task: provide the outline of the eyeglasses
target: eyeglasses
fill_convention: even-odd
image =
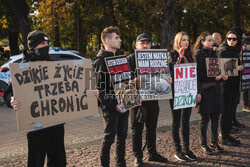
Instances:
[[[237,41],[237,38],[227,38],[228,41],[234,40],[232,41]]]

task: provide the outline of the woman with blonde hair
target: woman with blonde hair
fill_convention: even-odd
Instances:
[[[189,122],[192,109],[193,108],[187,108],[175,110],[173,108],[173,104],[174,100],[170,98],[170,105],[172,113],[172,135],[175,147],[176,153],[174,156],[177,160],[183,161],[196,160],[197,158],[189,149]],[[185,32],[180,32],[175,35],[173,50],[169,52],[168,58],[170,69],[171,76],[174,80],[174,65],[176,64],[189,63],[193,63],[194,61],[191,50],[189,41],[189,37],[187,33]],[[182,149],[180,143],[179,131],[180,125],[180,121],[182,124],[182,135],[184,147],[182,151]],[[172,94],[174,98],[174,84],[172,84]],[[198,101],[200,97],[200,94],[197,99]]]

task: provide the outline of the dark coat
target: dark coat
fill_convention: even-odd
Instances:
[[[110,76],[108,72],[104,58],[109,57],[117,56],[123,54],[119,51],[117,51],[115,55],[111,52],[106,51],[102,48],[97,55],[97,57],[94,63],[93,67],[95,71],[96,83],[99,90],[99,95],[101,107],[103,109],[105,108],[109,110],[110,111],[116,111],[116,105],[118,104],[116,99],[114,90],[113,86],[111,82]]]
[[[219,113],[223,112],[223,102],[221,90],[221,85],[220,81],[216,81],[214,77],[207,77],[207,71],[205,58],[209,58],[212,57],[216,58],[217,57],[215,51],[214,51],[210,49],[202,48],[204,49],[199,49],[195,52],[195,56],[197,61],[197,75],[198,91],[201,95],[202,96],[201,101],[199,104],[200,108],[199,109],[199,113],[202,114]]]
[[[168,53],[168,59],[170,74],[172,78],[172,82],[171,86],[172,90],[172,97],[174,97],[174,65],[177,64],[190,63],[194,63],[194,58],[193,58],[191,53],[187,53],[187,52],[184,53],[184,57],[180,60],[180,56],[178,52],[175,50],[173,50]],[[173,111],[173,99],[170,99],[170,106]]]
[[[218,57],[221,58],[237,58],[238,60],[238,65],[242,64],[240,62],[239,53],[237,47],[231,47],[226,44],[228,43],[222,43],[218,49],[217,52]],[[230,87],[232,86],[233,87],[237,87],[239,90],[240,86],[240,72],[238,76],[230,76],[227,80],[223,82],[223,88],[226,85]]]

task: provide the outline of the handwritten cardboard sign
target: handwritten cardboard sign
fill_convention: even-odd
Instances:
[[[234,76],[238,76],[238,59],[236,58],[206,58],[207,76],[210,77],[215,77],[221,75]]]
[[[197,74],[196,63],[188,63],[184,64],[174,65],[174,110],[179,109],[193,107],[196,105],[197,87]]]
[[[242,76],[242,83],[241,81],[242,87],[241,85],[242,90],[250,90],[250,50],[245,50],[244,52],[243,50],[242,57],[242,61],[244,68]]]
[[[106,65],[109,72],[114,89],[116,96],[117,101],[120,106],[121,110],[127,110],[137,106],[141,104],[141,99],[138,91],[136,88],[136,84],[135,80],[134,80],[130,66],[128,63],[128,59],[125,55],[123,56],[118,56],[105,58]]]
[[[14,63],[10,64],[10,70],[12,78],[14,96],[21,101],[21,106],[17,112],[17,122],[19,131],[31,131],[36,130],[75,119],[93,115],[98,112],[97,101],[91,90],[93,90],[95,84],[93,79],[94,77],[92,70],[92,65],[90,60],[71,60],[67,61],[46,61],[23,63],[18,64]]]
[[[137,72],[142,84],[139,91],[143,101],[150,100],[155,100],[172,99],[171,86],[167,81],[170,78],[168,62],[167,50],[165,49],[148,49],[146,50],[135,50],[136,60]]]

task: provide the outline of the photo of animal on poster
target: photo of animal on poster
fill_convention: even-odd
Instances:
[[[207,74],[208,77],[215,77],[219,75],[234,76],[238,76],[238,59],[236,58],[206,58]]]
[[[128,63],[128,59],[127,59],[126,55],[121,55],[123,56],[120,56],[105,58],[106,65],[113,85],[116,96],[116,98],[117,102],[122,110],[127,110],[135,107],[140,105],[141,103],[141,98],[139,94],[139,92],[136,88],[136,82],[134,78],[133,77],[131,69]]]
[[[147,49],[145,50],[135,50],[136,60],[136,64],[138,76],[141,82],[141,86],[139,91],[143,101],[152,100],[162,100],[171,99],[172,97],[171,89],[171,85],[167,82],[170,76],[169,71],[168,61],[167,50],[165,49]]]
[[[136,84],[135,80],[131,80],[123,82],[122,82],[115,84],[114,83],[114,88],[116,95],[117,100],[119,105],[121,109],[126,110],[124,109],[129,109],[140,105],[141,103],[141,96],[140,98],[139,92],[136,88]]]
[[[143,100],[156,99],[158,100],[163,99],[172,99],[171,86],[167,81],[170,76],[167,74],[153,74],[153,73],[151,74],[139,75],[141,81],[140,94]]]

